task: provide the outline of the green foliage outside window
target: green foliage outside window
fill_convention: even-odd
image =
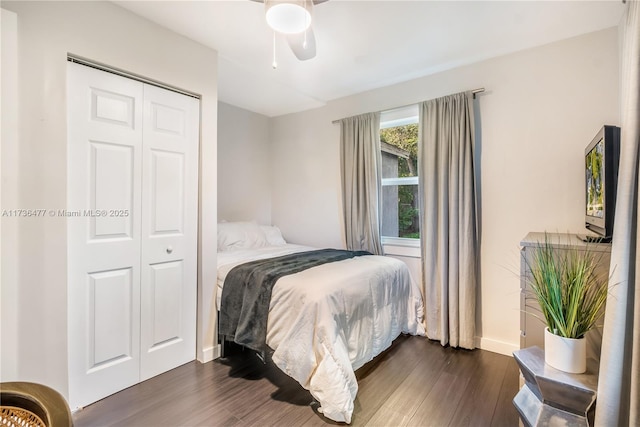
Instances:
[[[418,124],[409,124],[403,126],[381,129],[380,134],[381,141],[393,145],[402,149],[409,153],[409,158],[398,157],[398,177],[412,177],[417,176],[417,156]],[[420,234],[419,229],[419,200],[417,192],[417,186],[411,186],[403,185],[398,187],[398,213],[399,237],[408,238],[419,238]]]

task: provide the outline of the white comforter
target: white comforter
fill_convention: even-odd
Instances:
[[[418,288],[411,278],[407,267],[402,261],[382,256],[363,256],[319,266],[279,279],[273,289],[269,312],[266,342],[274,351],[272,359],[277,366],[307,389],[320,404],[324,416],[336,421],[350,423],[358,387],[354,371],[385,350],[400,333],[424,335],[422,298]],[[289,245],[218,253],[218,287],[222,285],[230,269],[243,262],[313,249],[307,246]],[[218,307],[221,293],[221,287],[218,291]]]

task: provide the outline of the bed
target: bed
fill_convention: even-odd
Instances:
[[[362,255],[320,265],[279,278],[273,287],[269,304],[266,331],[266,345],[274,351],[271,357],[273,363],[307,389],[320,404],[319,411],[334,421],[350,423],[358,387],[354,371],[362,366],[391,345],[392,341],[402,333],[424,336],[422,297],[405,264],[394,258],[370,255]],[[267,227],[249,223],[219,223],[218,238],[218,278],[217,303],[220,311],[225,310],[223,296],[225,280],[233,268],[247,262],[312,251],[316,248],[286,243],[276,227]]]

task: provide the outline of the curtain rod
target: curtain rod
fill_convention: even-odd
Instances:
[[[485,91],[485,88],[478,88],[471,90],[472,93],[474,98],[477,93],[481,93]],[[411,103],[413,104],[409,104],[392,108],[392,110],[395,109],[407,107],[418,104],[419,103]],[[336,120],[332,121],[332,124],[336,124],[340,122],[341,119]]]

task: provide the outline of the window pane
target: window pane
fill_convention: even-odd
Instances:
[[[407,177],[417,176],[417,149],[418,127],[416,123],[394,127],[392,127],[380,130],[382,165],[382,179],[388,178]]]
[[[419,239],[419,208],[417,172],[417,152],[418,124],[414,122],[397,126],[380,128],[382,167],[382,201],[383,205],[382,218],[382,235],[386,237],[412,238]]]
[[[418,185],[389,185],[382,187],[382,202],[383,206],[382,223],[382,235],[388,237],[414,238],[417,239],[420,237],[419,226],[419,210]]]

